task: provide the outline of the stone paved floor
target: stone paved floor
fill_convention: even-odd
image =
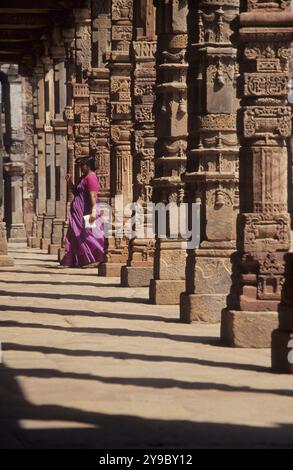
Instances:
[[[98,278],[94,270],[57,270],[54,258],[42,252],[20,248],[10,250],[16,261],[14,268],[0,268],[0,334],[3,363],[0,368],[0,448],[134,448],[269,447],[293,447],[293,377],[272,375],[268,368],[270,364],[270,351],[232,350],[221,346],[218,341],[219,327],[204,324],[186,325],[178,323],[178,307],[151,306],[147,300],[147,289],[120,289],[117,279]]]

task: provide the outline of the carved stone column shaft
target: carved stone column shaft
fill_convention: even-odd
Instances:
[[[236,219],[239,207],[238,188],[239,149],[237,135],[237,113],[239,104],[237,98],[237,89],[238,73],[236,45],[231,43],[233,36],[233,25],[239,12],[239,0],[227,1],[201,0],[191,12],[191,40],[189,54],[191,69],[189,85],[191,99],[190,106],[190,147],[188,159],[188,168],[185,177],[189,203],[201,202],[201,228],[195,226],[193,230],[201,230],[201,241],[199,249],[189,250],[186,274],[186,292],[181,297],[181,320],[188,322],[199,320],[213,323],[221,321],[221,310],[226,306],[226,298],[231,286],[231,256],[236,247]],[[193,38],[192,31],[197,32]]]
[[[285,257],[290,247],[290,219],[288,214],[287,177],[288,156],[287,142],[291,134],[291,109],[288,104],[289,63],[291,56],[291,45],[293,29],[293,17],[290,11],[290,2],[281,1],[268,3],[248,0],[247,11],[240,15],[240,37],[242,44],[240,62],[242,107],[241,118],[241,129],[240,176],[241,212],[238,222],[237,254],[234,261],[234,282],[227,310],[223,311],[222,324],[222,339],[230,345],[241,347],[270,347],[272,330],[277,326],[277,312],[280,301],[285,272]]]
[[[181,204],[184,199],[184,184],[181,178],[185,171],[187,158],[186,154],[188,129],[187,90],[187,79],[188,65],[186,59],[187,40],[188,2],[184,0],[157,0],[157,32],[158,36],[157,69],[158,76],[157,83],[156,112],[156,135],[158,139],[155,157],[155,177],[153,183],[154,195],[153,200],[157,203],[161,202],[166,206],[170,203]],[[150,285],[150,297],[152,302],[156,304],[179,304],[180,294],[184,291],[185,283],[186,243],[181,240],[168,238],[164,239],[157,238],[154,261],[154,277]]]

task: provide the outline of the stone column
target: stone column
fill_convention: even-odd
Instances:
[[[7,72],[10,91],[11,134],[10,157],[11,164],[5,165],[5,170],[8,176],[9,181],[11,206],[11,220],[8,228],[9,234],[9,241],[14,242],[27,243],[27,237],[24,223],[23,204],[23,187],[24,165],[25,156],[24,141],[24,130],[22,116],[22,80],[18,72],[18,68],[10,67]]]
[[[14,243],[27,243],[26,231],[24,226],[23,207],[23,179],[25,172],[24,162],[11,162],[4,165],[4,169],[9,177],[9,183],[10,195],[11,223],[9,231],[9,242]]]
[[[44,126],[45,136],[45,188],[41,188],[46,192],[46,208],[43,221],[43,232],[40,247],[44,250],[48,250],[51,240],[53,224],[53,221],[55,217],[55,200],[56,196],[55,173],[55,143],[53,123],[52,121],[54,117],[55,104],[54,67],[53,59],[49,55],[44,58],[45,76],[45,122]]]
[[[45,123],[45,75],[43,63],[40,61],[33,70],[33,75],[35,80],[34,107],[35,146],[36,155],[35,156],[36,166],[35,170],[36,174],[36,216],[35,218],[33,235],[30,241],[30,245],[35,248],[40,247],[43,229],[44,215],[46,208],[46,169],[45,146],[45,133],[44,129]]]
[[[24,222],[27,236],[31,239],[36,213],[36,202],[37,192],[35,174],[35,138],[34,115],[34,100],[35,78],[33,75],[31,66],[30,68],[23,66],[22,71],[22,90],[23,118],[24,140],[25,172],[23,180],[23,200]]]
[[[4,148],[3,139],[3,132],[1,119],[2,117],[2,113],[0,113],[0,267],[6,267],[14,265],[13,259],[8,256],[7,243],[6,229],[6,225],[3,220],[4,214],[3,202],[4,198],[4,192],[3,169],[3,153]]]
[[[133,67],[131,62],[130,51],[131,44],[133,37],[133,0],[112,0],[112,46],[111,59],[109,64],[111,75],[110,83],[111,103],[111,180],[112,184],[111,191],[112,206],[115,211],[115,196],[122,196],[124,206],[132,202],[132,162],[131,143],[132,121],[131,93],[132,75],[132,71]],[[107,240],[105,260],[99,267],[99,275],[112,277],[120,276],[122,266],[126,264],[128,256],[128,241],[121,233],[117,233],[114,227],[114,236]]]
[[[89,108],[89,87],[87,81],[88,74],[91,69],[91,12],[90,8],[74,9],[75,27],[75,75],[75,82],[72,83],[72,94],[74,106],[74,124],[73,128],[74,136],[74,153],[75,159],[89,156],[89,121],[90,117]]]
[[[226,305],[226,299],[231,287],[232,262],[231,257],[236,248],[236,220],[239,208],[238,174],[239,170],[239,151],[237,135],[237,114],[239,103],[237,99],[237,83],[238,79],[237,50],[236,45],[231,43],[233,36],[232,26],[239,12],[239,0],[230,0],[218,2],[211,0],[201,0],[191,12],[191,30],[196,32],[196,36],[191,35],[190,55],[191,69],[189,83],[191,99],[190,106],[190,147],[187,173],[185,177],[188,199],[192,202],[201,201],[201,240],[199,249],[189,250],[188,254],[186,276],[186,292],[181,297],[181,320],[187,322],[198,320],[214,323],[221,321],[221,311]]]
[[[249,0],[247,4],[247,11],[241,14],[239,35],[242,44],[239,57],[241,79],[240,90],[242,111],[240,116],[241,124],[240,177],[240,206],[241,212],[238,223],[237,255],[234,263],[234,280],[227,308],[222,315],[222,339],[229,345],[236,347],[269,347],[271,343],[271,334],[278,324],[278,306],[280,301],[285,272],[285,258],[290,246],[290,218],[288,212],[288,159],[287,142],[291,135],[291,109],[288,102],[289,62],[291,58],[291,47],[293,24],[290,3],[282,1],[265,3],[261,1]]]
[[[49,254],[58,254],[61,247],[63,234],[63,226],[66,219],[67,199],[67,185],[65,180],[65,176],[67,172],[67,134],[68,128],[64,112],[67,103],[66,90],[66,85],[65,50],[64,45],[60,44],[51,48],[51,52],[54,60],[55,105],[55,109],[54,118],[52,122],[54,130],[55,142],[55,182],[56,186],[55,217],[53,221],[51,243],[49,246]]]
[[[67,165],[64,171],[69,172],[74,178],[75,171],[74,167],[75,157],[75,147],[74,124],[74,111],[73,88],[76,78],[75,33],[75,28],[63,29],[62,33],[66,54],[66,105],[64,109],[64,120],[66,121],[67,129],[67,134],[66,138],[67,142]],[[58,258],[60,262],[65,254],[65,244],[69,223],[69,215],[71,203],[73,199],[73,195],[71,191],[67,189],[66,194],[66,204],[65,221],[63,222],[61,247],[58,253]]]
[[[136,39],[133,43],[133,52],[135,65],[133,94],[134,122],[133,144],[134,160],[134,176],[133,180],[134,190],[134,200],[143,210],[143,214],[136,214],[136,230],[142,234],[129,242],[129,255],[127,265],[122,267],[121,274],[121,285],[127,287],[148,287],[153,276],[154,238],[148,238],[148,226],[152,223],[148,219],[147,209],[152,200],[152,182],[154,175],[154,162],[155,144],[154,111],[156,72],[156,63],[155,59],[156,47],[155,22],[155,10],[152,0],[136,0],[134,12],[135,12],[134,25],[136,29],[135,35]]]
[[[186,61],[188,9],[188,2],[184,0],[156,0],[157,9],[158,57],[157,69],[158,75],[156,109],[156,134],[158,138],[155,157],[154,202],[161,202],[166,206],[170,203],[182,203],[184,199],[184,185],[181,177],[185,173],[187,156],[186,157],[188,128],[187,95],[187,77],[188,65]],[[156,246],[154,262],[154,277],[151,281],[150,288],[150,297],[152,302],[156,304],[179,304],[180,295],[185,289],[186,242],[168,237],[156,240]]]
[[[96,0],[92,3],[92,48],[93,52],[92,57],[92,69],[89,81],[90,91],[90,155],[95,159],[98,178],[100,186],[99,193],[99,202],[110,203],[110,71],[107,65],[110,57],[111,47],[111,0],[107,0],[103,2]]]

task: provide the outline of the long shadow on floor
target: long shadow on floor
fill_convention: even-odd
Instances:
[[[51,325],[35,323],[30,323],[18,322],[10,320],[5,321],[0,321],[0,327],[22,328],[35,329],[41,329],[74,333],[98,334],[122,337],[137,337],[152,338],[165,339],[178,342],[186,342],[196,344],[200,344],[219,345],[219,339],[212,337],[198,337],[156,332],[148,331],[132,330],[121,328],[76,327],[68,326],[65,327],[57,325]]]
[[[292,437],[293,425],[280,423],[273,427],[250,426],[229,424],[229,416],[225,416],[226,423],[193,422],[189,420],[182,420],[178,415],[178,420],[158,419],[149,419],[137,416],[110,414],[98,412],[92,412],[77,408],[54,405],[36,405],[29,402],[25,397],[19,385],[14,371],[2,366],[0,370],[1,380],[0,449],[51,449],[55,448],[68,449],[122,449],[139,448],[143,449],[224,448],[271,448],[288,449],[293,447]],[[26,427],[22,427],[23,420],[27,422]],[[139,414],[139,410],[133,410],[133,413]]]
[[[220,383],[206,382],[195,382],[180,380],[165,378],[135,377],[111,377],[79,372],[65,372],[55,369],[41,369],[9,368],[8,374],[12,373],[17,377],[26,377],[40,379],[62,379],[94,382],[98,382],[105,384],[117,385],[157,389],[172,389],[174,388],[186,390],[201,391],[218,391],[230,393],[244,393],[258,395],[264,395],[266,394],[285,397],[293,397],[293,389],[271,389],[257,388],[245,386],[234,386]]]
[[[38,314],[57,315],[68,317],[66,316],[72,317],[76,316],[81,317],[96,318],[103,318],[116,319],[129,320],[134,321],[134,320],[167,323],[176,323],[179,321],[176,319],[168,318],[157,315],[145,314],[146,315],[140,314],[114,313],[114,312],[98,312],[86,310],[69,310],[58,308],[45,308],[29,306],[17,306],[9,304],[7,305],[0,305],[0,311],[19,312],[26,312]]]
[[[58,271],[57,269],[53,268],[56,271],[48,270],[44,272],[45,271],[29,271],[21,269],[18,270],[14,269],[0,269],[0,274],[3,273],[25,274],[36,276],[42,275],[53,276],[60,275],[64,277],[70,276],[74,276],[85,277],[83,276],[92,277],[98,277],[97,272],[89,273],[87,271],[81,272],[78,268],[78,270],[71,269],[70,271],[74,271],[72,272],[68,272],[68,270],[64,271],[65,270]],[[37,268],[40,269],[43,267],[39,265]]]
[[[84,295],[76,294],[57,294],[29,292],[19,292],[4,290],[0,290],[0,296],[10,297],[27,298],[27,297],[32,298],[57,299],[61,299],[89,301],[96,301],[107,302],[114,303],[112,302],[127,303],[133,303],[148,304],[150,299],[137,298],[121,297],[104,297],[96,295],[88,295],[86,292]]]
[[[215,361],[201,359],[193,357],[185,357],[167,356],[151,355],[113,351],[106,351],[86,350],[78,349],[72,350],[61,348],[41,346],[39,345],[26,345],[6,342],[2,344],[2,351],[12,351],[25,352],[40,353],[46,355],[60,355],[70,357],[108,358],[126,361],[140,361],[154,363],[165,363],[188,364],[206,367],[225,368],[235,370],[265,372],[269,372],[269,368],[251,364],[247,364]]]
[[[120,288],[121,286],[118,282],[116,283],[109,284],[107,283],[103,284],[96,282],[84,282],[80,281],[74,282],[70,280],[71,281],[63,281],[61,282],[49,280],[45,281],[34,281],[32,280],[24,281],[4,280],[0,280],[0,284],[17,285],[37,285],[70,286],[89,287]],[[98,276],[97,279],[98,281]]]

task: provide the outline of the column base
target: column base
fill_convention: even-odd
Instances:
[[[124,264],[120,263],[103,263],[99,265],[98,271],[98,275],[102,277],[120,277],[122,267],[125,266]]]
[[[49,247],[50,243],[51,245],[51,240],[49,239],[42,238],[40,241],[40,249],[46,251],[48,251]]]
[[[149,266],[143,267],[127,266],[123,266],[121,270],[121,287],[150,287],[150,282],[153,277],[153,267]]]
[[[32,237],[30,237],[29,242],[29,246],[32,248],[40,248],[40,238]]]
[[[27,243],[27,239],[26,230],[24,224],[12,224],[9,231],[10,236],[9,237],[8,241],[11,243]]]
[[[200,322],[204,322],[212,324],[221,323],[221,313],[227,304],[227,296],[223,294],[192,294],[182,293],[180,300],[180,317],[181,321],[185,323]]]
[[[185,291],[185,280],[158,280],[152,279],[150,283],[150,303],[157,305],[180,305],[180,298],[181,294]]]
[[[252,312],[223,310],[222,314],[221,333],[221,338],[225,345],[237,348],[254,348],[259,349],[271,347],[271,339],[273,331],[278,328],[278,312]]]
[[[14,261],[10,256],[6,255],[0,255],[0,267],[10,267],[14,266]]]
[[[61,262],[65,255],[65,248],[60,248],[58,251],[58,259],[59,263]]]
[[[274,372],[286,374],[293,374],[293,357],[292,350],[293,352],[293,347],[288,347],[290,341],[293,341],[293,333],[283,332],[279,330],[275,330],[272,335],[272,368]]]
[[[53,255],[58,255],[58,253],[61,247],[59,246],[61,245],[56,245],[50,244],[48,248],[48,254]]]
[[[28,242],[27,238],[23,237],[25,238],[11,238],[11,236],[8,240],[8,243],[11,244],[26,244],[24,245],[28,246]]]

